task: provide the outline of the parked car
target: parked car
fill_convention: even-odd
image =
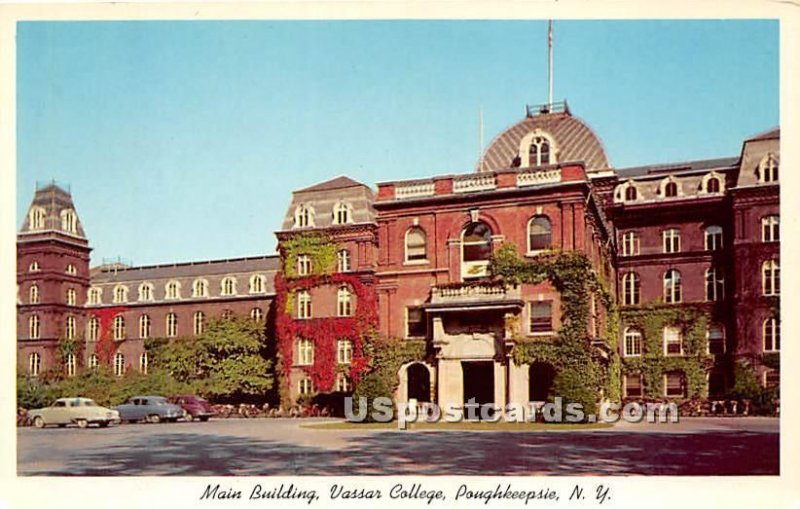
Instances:
[[[120,405],[114,408],[119,412],[120,419],[124,422],[135,422],[144,421],[152,423],[158,423],[163,421],[174,422],[179,418],[183,416],[183,411],[179,406],[169,403],[165,397],[159,396],[136,396],[130,399],[128,403]]]
[[[117,411],[97,405],[92,399],[80,397],[59,398],[50,406],[28,412],[28,417],[35,427],[42,428],[48,425],[57,425],[62,427],[70,424],[74,424],[81,428],[85,428],[92,424],[96,424],[100,427],[105,427],[112,423],[120,423],[120,416]]]
[[[185,412],[184,417],[187,421],[198,420],[205,422],[211,417],[216,415],[211,405],[204,399],[198,396],[192,395],[176,395],[169,398],[168,401],[181,407]]]

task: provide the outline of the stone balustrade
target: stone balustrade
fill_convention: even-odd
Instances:
[[[527,186],[561,182],[561,172],[560,168],[551,168],[553,169],[541,170],[524,170],[517,174],[517,186],[522,187]]]
[[[512,299],[520,299],[520,293],[518,287],[507,287],[503,285],[494,283],[478,284],[480,283],[466,283],[459,285],[433,286],[431,293],[431,302],[435,304],[438,303],[459,302],[480,301],[490,301]]]
[[[434,182],[430,181],[418,182],[402,184],[395,187],[395,199],[407,199],[421,197],[433,196],[435,192]]]
[[[453,180],[453,193],[464,193],[491,190],[496,189],[496,179],[494,174],[477,174],[464,177],[458,177]]]

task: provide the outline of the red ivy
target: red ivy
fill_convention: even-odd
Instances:
[[[364,283],[355,275],[338,273],[330,275],[315,275],[287,280],[279,273],[275,279],[277,316],[276,321],[278,348],[283,360],[283,369],[287,382],[294,364],[294,341],[299,338],[312,340],[314,347],[314,365],[300,367],[309,375],[319,392],[328,392],[332,390],[336,379],[337,365],[337,341],[347,339],[353,343],[353,355],[348,374],[353,383],[357,383],[360,377],[367,368],[368,362],[364,352],[364,341],[375,332],[377,325],[377,297],[373,286]],[[355,293],[356,303],[354,317],[331,317],[304,319],[293,318],[286,310],[287,300],[293,292],[310,289],[321,285],[348,286]]]
[[[115,317],[127,311],[128,308],[124,306],[117,306],[115,307],[96,309],[91,314],[99,319],[99,339],[95,346],[95,352],[98,356],[98,360],[99,364],[109,364],[113,353],[115,352],[117,347],[113,338],[113,322]]]

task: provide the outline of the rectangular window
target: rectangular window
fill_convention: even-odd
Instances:
[[[353,350],[353,345],[352,341],[348,340],[338,340],[337,343],[337,362],[340,364],[349,364],[352,362]]]
[[[643,393],[642,374],[627,374],[624,379],[625,389],[625,397],[633,398],[636,397],[642,397]]]
[[[634,256],[639,254],[639,240],[636,232],[627,232],[623,234],[622,245],[622,256]]]
[[[680,235],[679,230],[673,228],[663,231],[663,253],[677,253],[681,251],[680,242]]]
[[[427,333],[427,328],[424,311],[422,307],[409,307],[406,309],[407,315],[407,332],[406,336],[410,338],[422,337],[426,337]]]
[[[680,329],[676,327],[665,327],[663,331],[664,349],[664,355],[670,356],[681,355],[683,354],[682,345],[682,334]]]
[[[665,389],[665,395],[668,397],[685,397],[685,383],[683,373],[679,372],[670,372],[664,375]]]
[[[553,331],[552,322],[552,301],[539,301],[537,302],[531,302],[529,306],[530,319],[529,330],[531,334],[544,333],[549,333]]]

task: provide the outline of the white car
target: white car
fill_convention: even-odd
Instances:
[[[99,406],[91,399],[79,397],[57,399],[51,406],[30,411],[28,417],[35,427],[42,428],[48,425],[54,425],[65,426],[69,424],[74,424],[81,428],[85,428],[90,424],[96,424],[100,427],[105,427],[112,423],[120,423],[119,413],[115,410]]]

